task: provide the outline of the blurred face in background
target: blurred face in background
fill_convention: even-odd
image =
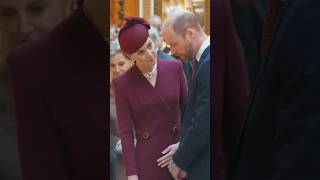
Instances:
[[[119,52],[112,56],[111,55],[110,64],[111,79],[112,79],[125,72],[129,69],[132,65],[133,64],[131,60],[126,57],[120,52]]]
[[[0,19],[5,25],[5,30],[8,34],[9,38],[9,44],[10,48],[16,47],[16,46],[21,44],[35,39],[48,32],[52,29],[59,23],[68,15],[71,13],[71,0],[0,0]]]
[[[107,11],[109,8],[109,1],[105,0],[84,0],[83,8],[89,13],[90,18],[93,22],[98,30],[99,30],[104,36],[106,31],[107,32],[108,25],[108,21],[110,17],[109,13]],[[106,39],[108,38],[106,37],[105,37]]]

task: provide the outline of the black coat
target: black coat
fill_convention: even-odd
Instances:
[[[271,48],[265,59],[265,63],[261,63],[257,81],[251,97],[248,114],[242,130],[240,140],[235,151],[232,170],[229,175],[230,179],[235,180],[305,180],[320,179],[319,167],[320,155],[320,86],[319,82],[320,72],[320,52],[319,54],[320,30],[320,0],[286,0],[283,5],[282,13],[274,31],[272,41]]]

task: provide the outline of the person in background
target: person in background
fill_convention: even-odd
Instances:
[[[115,78],[120,75],[127,71],[133,64],[133,62],[124,55],[123,54],[120,49],[118,49],[114,50],[110,48],[110,70],[111,74],[110,89],[110,143],[111,147],[110,152],[111,170],[111,174],[114,173],[114,176],[113,176],[115,180],[122,180],[125,178],[123,161],[122,154],[122,150],[119,132],[117,116],[116,115],[116,109],[115,102],[114,93],[111,82],[113,78]]]
[[[109,38],[110,44],[110,48],[111,52],[109,53],[115,53],[111,51],[115,51],[121,47],[119,47],[118,38],[118,28],[115,24],[111,24],[110,27],[110,40]]]
[[[71,7],[72,0],[0,0],[0,7],[0,64],[0,148],[0,180],[22,180],[20,169],[16,136],[16,123],[14,118],[15,116],[13,104],[13,98],[10,79],[8,74],[7,59],[8,52],[20,45],[33,41],[40,38],[48,33],[59,23],[68,16],[72,12]]]
[[[24,43],[38,38],[48,32],[65,18],[72,13],[72,4],[73,0],[13,0],[0,0],[0,20],[4,22],[5,26],[4,30],[8,33],[9,41],[9,48],[13,48]]]
[[[175,58],[171,56],[164,52],[160,49],[163,42],[161,36],[160,38],[159,32],[157,28],[153,26],[150,26],[149,33],[149,35],[155,46],[157,53],[158,58],[163,59],[175,59]]]
[[[170,49],[163,40],[161,35],[162,25],[162,21],[160,16],[156,15],[149,17],[148,22],[150,25],[151,26],[156,27],[157,31],[158,29],[160,39],[161,39],[162,44],[159,46],[160,50],[169,55],[171,55]],[[179,58],[175,57],[173,58],[177,59]]]
[[[151,25],[149,26],[153,26],[156,27],[159,32],[161,32],[162,23],[161,18],[157,15],[152,15],[154,16],[150,16],[148,20],[148,23]]]
[[[108,94],[108,66],[106,61],[107,55],[107,23],[109,16],[107,12],[107,1],[93,0],[84,0],[77,10],[56,27],[48,34],[38,40],[16,48],[9,56],[9,72],[12,79],[17,125],[17,133],[22,174],[23,180],[103,180],[107,179],[107,158],[108,147],[107,140]]]
[[[119,40],[120,46],[125,55],[134,62],[134,65],[125,73],[113,79],[113,87],[115,91],[116,108],[122,145],[123,155],[128,180],[171,180],[172,178],[170,174],[167,170],[157,166],[156,160],[162,156],[162,150],[170,144],[177,143],[180,125],[180,120],[179,116],[185,101],[187,93],[187,86],[181,62],[177,60],[168,60],[158,59],[156,55],[156,49],[149,35],[149,25],[144,19],[137,17],[127,17],[124,24],[121,28],[119,34]],[[134,142],[135,137],[137,141],[136,146]]]

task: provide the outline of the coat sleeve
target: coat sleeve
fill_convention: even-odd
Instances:
[[[118,84],[116,80],[113,80],[113,84],[115,92],[116,108],[119,126],[119,129],[122,146],[123,156],[126,171],[126,175],[128,176],[132,175],[136,175],[138,174],[136,164],[135,148],[134,141],[133,120],[133,119],[130,112],[131,112],[131,108],[130,108],[128,100],[123,92],[123,90],[119,82]]]
[[[46,102],[44,86],[41,80],[39,80],[43,75],[39,69],[33,68],[38,66],[30,65],[27,58],[15,57],[11,55],[9,59],[9,65],[14,94],[15,104],[18,144],[21,166],[22,174],[24,180],[58,180],[70,180],[71,178],[68,172],[66,151],[64,147],[63,139],[56,124],[53,120],[53,116],[50,112]]]
[[[173,160],[181,169],[186,170],[191,164],[194,159],[199,156],[202,150],[209,147],[210,135],[210,61],[205,61],[199,69],[197,77],[197,84],[196,84],[198,91],[196,99],[197,99],[195,112],[192,118],[192,125],[187,129],[183,138],[180,142],[179,148],[173,157]]]

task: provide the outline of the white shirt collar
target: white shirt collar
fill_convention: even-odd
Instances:
[[[196,59],[199,63],[199,61],[203,53],[208,46],[210,46],[210,35],[202,44],[199,49],[196,55]]]

